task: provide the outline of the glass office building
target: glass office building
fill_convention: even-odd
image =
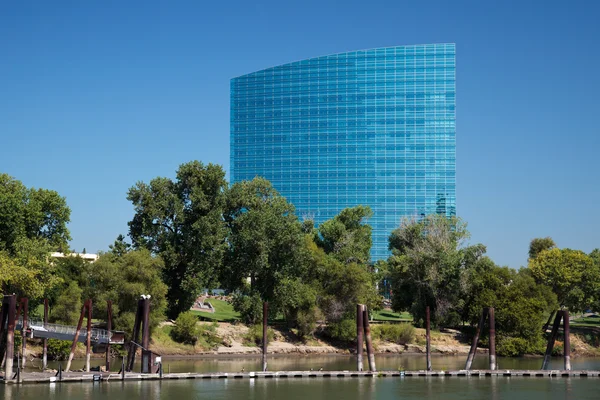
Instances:
[[[300,218],[313,218],[317,224],[333,217],[344,208],[357,205],[369,205],[375,214],[369,221],[373,229],[372,260],[388,257],[388,236],[398,226],[402,217],[418,217],[432,213],[455,216],[455,44],[432,44],[391,47],[341,53],[303,60],[266,69],[231,79],[231,182],[249,180],[259,175],[271,181],[275,188],[294,204]]]

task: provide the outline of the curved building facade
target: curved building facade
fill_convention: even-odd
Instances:
[[[455,215],[455,44],[433,44],[382,48],[341,53],[299,61],[262,70],[231,79],[231,182],[249,180],[259,175],[271,181],[274,187],[296,206],[298,216],[314,219],[317,224],[331,218],[344,208],[357,205],[369,205],[375,214],[369,221],[373,229],[372,260],[386,258],[388,254],[388,239],[390,232],[398,226],[402,217],[417,217],[432,213]]]

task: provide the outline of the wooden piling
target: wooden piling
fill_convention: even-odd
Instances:
[[[142,338],[142,345],[143,349],[148,350],[150,342],[150,325],[149,321],[150,307],[150,298],[145,298],[147,299],[142,300],[142,321],[143,325]]]
[[[363,371],[363,344],[364,340],[363,335],[364,337],[363,316],[363,305],[357,303],[357,315],[356,319],[357,325],[357,371]]]
[[[15,327],[16,301],[16,297],[17,296],[13,295],[8,298],[7,328],[6,351],[5,373],[5,377],[12,378],[13,372],[14,348],[14,333]]]
[[[138,305],[133,329],[132,338],[130,339],[128,355],[127,358],[126,371],[132,371],[134,365],[137,348],[136,344],[139,340],[139,336],[140,324],[142,317],[142,303],[143,299],[138,300]]]
[[[88,298],[87,305],[87,321],[86,344],[86,372],[90,372],[91,350],[91,332],[92,326],[91,328],[92,316],[92,300]]]
[[[47,338],[43,338],[43,354],[42,365],[42,369],[44,372],[47,368],[47,360],[48,362],[47,353],[47,346],[48,342]],[[44,315],[43,320],[44,328],[47,329],[49,308],[48,302],[48,298],[44,299]]]
[[[368,360],[369,364],[369,370],[376,373],[376,368],[375,361],[374,352],[372,344],[370,326],[369,321],[368,310],[366,306],[363,306],[363,322],[365,338],[366,343]]]
[[[65,370],[65,372],[69,372],[70,371],[70,367],[73,359],[80,332],[82,326],[84,315],[86,309],[87,301],[82,305],[80,316],[78,323],[71,348],[69,356]]]
[[[267,359],[268,337],[268,302],[263,302],[263,332],[262,355],[262,371],[265,372],[267,371]]]
[[[21,356],[22,358],[21,364],[21,368],[25,368],[26,360],[26,354],[27,336],[26,331],[27,333],[28,319],[28,298],[21,298],[20,302],[22,306],[22,312],[23,314],[21,334],[22,344]]]
[[[563,318],[564,340],[564,369],[568,371],[572,370],[571,369],[570,354],[570,327],[569,314],[568,310],[563,310]]]
[[[554,317],[556,311],[552,311],[547,321],[543,326],[542,329],[544,333],[545,334],[549,326],[552,322],[552,320]]]
[[[550,338],[549,338],[546,351],[541,369],[544,370],[546,369],[549,362],[557,335],[563,313],[560,309],[556,314]]]
[[[497,370],[496,354],[495,331],[495,321],[494,308],[490,306],[488,315],[489,331],[489,366],[490,370]]]
[[[431,371],[432,369],[431,358],[431,347],[430,326],[430,307],[426,305],[426,355],[427,371]]]
[[[467,359],[465,369],[470,370],[472,365],[473,359],[474,359],[478,344],[480,333],[483,328],[486,318],[488,312],[488,308],[484,308],[481,315],[470,350]]]
[[[9,297],[10,296],[6,295],[3,298],[2,307],[0,311],[0,361],[3,368],[5,361],[4,355],[5,357],[5,349],[6,349],[4,337],[5,331],[5,326],[7,326],[8,311],[9,305],[8,307]]]
[[[110,342],[112,326],[112,301],[108,299],[107,304],[107,330],[109,338],[108,337],[108,342],[106,346],[105,362],[105,366],[106,372],[110,372],[110,356],[111,346]]]

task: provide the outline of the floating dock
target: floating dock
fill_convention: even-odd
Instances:
[[[380,371],[376,372],[364,371],[289,371],[267,372],[211,373],[176,373],[154,374],[128,373],[123,374],[117,373],[95,372],[63,372],[61,378],[54,373],[32,372],[21,373],[18,379],[0,380],[5,384],[61,383],[74,382],[99,382],[161,380],[202,380],[235,379],[294,379],[327,378],[398,378],[421,377],[538,377],[546,378],[600,377],[600,371],[594,370],[579,370],[575,371],[557,370],[473,370],[443,371],[426,371]]]

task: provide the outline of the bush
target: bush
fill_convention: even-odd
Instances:
[[[413,342],[415,338],[415,329],[410,323],[392,324],[387,323],[385,324],[377,325],[372,328],[373,337],[381,340],[403,345]]]
[[[181,343],[195,345],[200,335],[200,331],[197,325],[198,319],[194,313],[188,311],[180,314],[177,318],[175,324],[171,332],[171,335],[174,341]]]
[[[234,310],[239,312],[241,320],[246,324],[251,325],[259,323],[262,319],[262,313],[263,301],[258,293],[253,293],[249,295],[237,292],[233,297],[232,302]]]
[[[351,342],[356,340],[356,324],[355,320],[351,319],[342,319],[341,321],[330,323],[328,326],[328,331],[331,338],[343,341],[344,342]]]
[[[72,342],[68,341],[61,340],[55,339],[48,339],[47,348],[48,355],[49,359],[59,361],[67,359],[70,353]]]
[[[199,344],[204,348],[210,349],[216,347],[222,343],[222,339],[217,336],[216,328],[218,327],[218,322],[214,321],[210,324],[203,324],[198,327],[199,337]]]
[[[249,331],[244,337],[244,343],[249,344],[261,345],[263,336],[262,329],[262,325],[256,324],[258,325],[253,325],[249,327]],[[274,341],[274,330],[269,327],[267,331],[267,338],[269,342]]]
[[[308,338],[313,336],[317,326],[317,322],[322,316],[320,310],[316,306],[308,310],[298,310],[296,317],[296,324],[298,331],[298,336],[304,339]]]
[[[511,357],[521,356],[527,354],[542,354],[545,350],[543,340],[527,340],[523,338],[507,337],[497,337],[497,355]]]

